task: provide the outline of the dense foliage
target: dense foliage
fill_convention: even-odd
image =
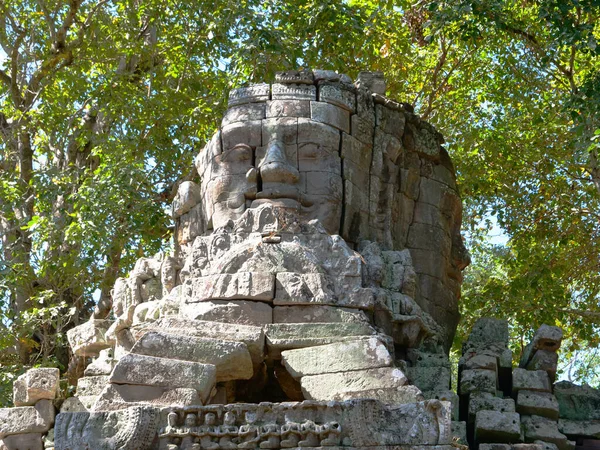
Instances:
[[[525,342],[531,330],[543,322],[561,325],[569,336],[566,354],[568,376],[598,384],[596,352],[599,342],[600,150],[599,113],[600,103],[600,6],[596,0],[477,0],[376,2],[363,0],[275,1],[69,0],[15,0],[0,2],[0,387],[0,404],[8,402],[11,378],[30,365],[56,365],[66,371],[70,360],[64,332],[91,315],[95,297],[105,305],[116,277],[128,272],[136,258],[168,247],[172,224],[166,211],[179,182],[193,178],[191,161],[221,117],[228,89],[250,81],[271,80],[276,70],[301,67],[331,68],[355,76],[361,70],[384,70],[390,96],[414,103],[416,111],[443,131],[459,174],[465,205],[465,230],[475,261],[467,271],[463,292],[461,338],[475,318],[483,314],[509,318],[517,344]],[[499,244],[489,239],[495,222],[507,240]]]

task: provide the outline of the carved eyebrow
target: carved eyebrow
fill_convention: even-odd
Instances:
[[[237,144],[233,147],[227,150],[222,153],[221,161],[223,162],[227,161],[230,157],[229,155],[235,155],[239,154],[241,150],[248,150],[252,153],[252,149],[253,148],[248,145],[243,143],[238,143],[240,144]]]

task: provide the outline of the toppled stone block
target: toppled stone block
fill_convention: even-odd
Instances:
[[[356,398],[357,393],[361,393],[366,390],[379,389],[396,389],[405,385],[408,380],[404,374],[399,368],[380,368],[328,374],[306,376],[301,379],[302,390],[306,399],[329,401],[331,400],[340,401],[350,398]]]
[[[73,412],[82,412],[91,411],[98,398],[97,394],[92,396],[82,396],[70,397],[65,399],[60,408],[60,413]]]
[[[544,448],[546,447],[542,444],[545,444],[556,447],[552,444],[545,443],[541,443],[541,441],[537,441],[532,444],[533,443],[525,443],[513,444],[512,446],[512,450],[559,450],[556,448]]]
[[[56,396],[59,388],[59,379],[60,373],[58,368],[38,368],[36,369],[31,369],[17,378],[13,386],[13,401],[16,406],[27,406],[34,405],[38,400],[45,399],[53,400]]]
[[[169,387],[174,388],[180,387],[196,389],[203,400],[208,398],[216,382],[216,369],[214,365],[147,356],[130,353],[124,356],[117,364],[110,377],[110,383]]]
[[[587,385],[580,386],[567,381],[562,381],[554,384],[554,395],[556,396],[559,406],[559,410],[561,419],[578,420],[600,420],[600,390],[594,389]]]
[[[264,359],[264,350],[265,336],[262,327],[208,321],[192,320],[187,320],[182,318],[166,317],[154,323],[132,328],[134,336],[138,339],[148,331],[157,331],[186,336],[192,336],[200,338],[228,341],[243,342],[247,347],[252,359],[254,365],[260,364]]]
[[[512,450],[512,446],[510,444],[496,443],[484,443],[479,445],[479,450]]]
[[[495,394],[497,389],[497,376],[496,372],[488,370],[462,370],[459,386],[459,395],[465,395],[474,392],[487,392]]]
[[[569,447],[568,440],[566,436],[558,431],[558,425],[556,421],[546,418],[533,415],[535,416],[522,416],[522,421],[524,429],[524,434],[526,442],[533,442],[538,440],[555,444],[560,450],[567,450]]]
[[[345,399],[349,400],[354,399],[374,399],[388,405],[395,405],[420,402],[426,400],[419,389],[415,386],[411,385],[406,385],[396,388],[377,388],[354,392],[348,392],[344,394]]]
[[[181,305],[179,312],[180,316],[196,320],[202,320],[241,324],[245,325],[258,326],[273,323],[273,309],[268,303],[253,301],[236,300],[234,301],[209,301],[189,303],[186,302]]]
[[[49,399],[40,400],[33,406],[27,406],[11,408],[0,408],[0,439],[12,435],[34,433],[43,433],[49,430],[54,423],[55,411],[53,404]]]
[[[101,350],[115,346],[115,340],[106,338],[106,333],[112,323],[106,320],[91,319],[83,324],[73,328],[67,331],[67,337],[71,348],[76,355],[86,357],[93,356],[97,356]]]
[[[523,390],[519,390],[518,392],[516,408],[519,413],[523,415],[534,415],[546,417],[554,420],[558,420],[559,414],[559,408],[558,403],[554,395],[548,392],[542,392]]]
[[[489,370],[497,372],[498,368],[497,357],[491,355],[483,354],[477,354],[471,358],[465,359],[461,365],[463,370]]]
[[[480,443],[485,442],[514,442],[519,440],[521,431],[520,424],[520,417],[518,413],[482,410],[477,412],[475,423],[475,440]]]
[[[544,350],[537,350],[534,354],[530,361],[527,363],[526,368],[528,370],[543,370],[547,372],[549,376],[552,381],[555,380],[558,362],[558,354],[552,351]]]
[[[508,344],[509,335],[508,330],[508,321],[506,320],[485,317],[477,320],[472,329],[467,342],[472,344],[481,345],[496,343]]]
[[[321,346],[290,350],[282,352],[282,362],[293,377],[298,378],[308,375],[341,372],[382,367],[392,365],[392,359],[384,343],[375,337],[345,341]]]
[[[505,399],[497,397],[490,393],[484,392],[472,392],[469,398],[468,413],[468,422],[474,424],[477,412],[484,410],[492,410],[502,412],[516,412],[515,401],[511,398],[507,398]]]
[[[124,409],[133,406],[151,405],[157,407],[182,407],[200,405],[206,402],[207,398],[201,399],[196,389],[186,388],[178,388],[172,389],[167,387],[132,385],[128,385],[108,384],[97,398],[91,410],[100,411],[111,411]]]
[[[450,369],[446,367],[424,366],[415,366],[413,367],[408,367],[406,371],[407,376],[413,384],[423,391],[445,391],[450,388],[451,380],[451,376]]]
[[[19,434],[7,436],[0,440],[0,450],[43,450],[44,447],[41,433],[30,433],[26,434]]]
[[[95,396],[99,395],[103,391],[105,387],[109,382],[109,375],[101,375],[99,376],[94,376],[84,377],[80,378],[77,382],[77,396]]]
[[[556,352],[560,347],[562,340],[563,335],[563,331],[558,327],[544,324],[536,331],[532,340],[533,348],[537,350],[546,350]]]
[[[274,298],[274,275],[268,273],[254,272],[239,272],[234,274],[221,274],[195,278],[186,281],[183,289],[187,303],[199,302],[209,300],[233,300],[231,299],[270,301]]]
[[[448,357],[445,353],[431,353],[418,349],[411,348],[407,350],[407,360],[414,366],[419,366],[423,367],[427,366],[434,367],[445,367],[450,368],[450,363]]]
[[[582,437],[600,439],[600,420],[582,420],[578,421],[560,418],[558,421],[558,430],[569,437]]]
[[[131,350],[131,353],[142,355],[206,364],[216,366],[216,378],[218,382],[240,379],[250,379],[253,374],[252,361],[246,343],[198,338],[187,336],[152,331],[143,335],[135,344]]]
[[[551,384],[547,372],[541,370],[531,371],[519,368],[513,369],[513,384],[512,388],[513,392],[517,392],[520,390],[525,390],[545,392],[552,392]]]

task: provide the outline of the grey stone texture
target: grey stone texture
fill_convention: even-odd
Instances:
[[[483,410],[477,412],[475,422],[475,440],[480,443],[491,442],[514,442],[519,440],[521,432],[520,417],[518,413]]]
[[[211,364],[204,364],[135,354],[131,353],[123,357],[117,364],[110,377],[110,382],[117,384],[126,384],[169,387],[191,388],[197,390],[203,399],[208,398],[216,382],[216,367]]]
[[[523,390],[546,392],[552,392],[552,388],[549,377],[546,371],[540,370],[531,371],[519,368],[513,369],[513,391],[515,392]]]
[[[522,421],[524,430],[524,434],[526,442],[542,441],[554,444],[561,450],[567,450],[569,447],[568,439],[565,435],[559,432],[557,422],[551,419],[546,418],[539,416],[534,415],[530,416],[523,416]]]
[[[366,390],[379,389],[396,389],[405,385],[408,380],[402,371],[397,368],[384,367],[384,368],[369,369],[307,376],[301,378],[301,385],[305,398],[314,400],[329,401],[333,400],[338,401],[354,398],[357,396],[363,397],[360,393]]]
[[[135,344],[131,350],[131,354],[135,354],[212,365],[216,367],[216,380],[220,382],[238,379],[248,379],[252,377],[253,373],[252,361],[246,343],[200,338],[150,331],[142,336]]]
[[[497,376],[495,371],[487,370],[464,370],[461,374],[459,385],[459,395],[465,395],[474,392],[486,392],[495,394],[497,390]]]
[[[511,398],[506,398],[506,399],[497,397],[493,394],[486,392],[474,392],[469,396],[468,411],[468,423],[475,423],[476,414],[480,411],[487,410],[502,412],[501,413],[507,412],[516,413],[515,401]]]
[[[43,450],[44,446],[41,433],[28,433],[26,434],[19,434],[7,436],[0,440],[0,450]]]
[[[518,393],[516,407],[518,412],[523,415],[534,415],[546,417],[554,420],[558,420],[559,414],[559,407],[555,396],[548,392],[543,392],[523,390],[519,390]]]
[[[13,403],[17,406],[29,406],[33,405],[39,400],[45,399],[52,400],[56,397],[59,389],[59,369],[53,368],[38,368],[28,370],[26,373],[18,377],[13,384]]]
[[[576,420],[562,419],[562,418],[558,420],[558,430],[562,433],[570,437],[573,436],[596,439],[600,439],[600,420]]]
[[[282,362],[292,376],[298,378],[309,375],[341,372],[390,366],[392,363],[392,359],[384,343],[375,337],[365,339],[351,340],[314,347],[286,351],[282,352]]]
[[[567,381],[560,381],[554,385],[554,395],[556,396],[559,406],[559,411],[561,419],[578,420],[600,420],[600,390],[594,389],[587,385],[579,386]]]
[[[49,430],[54,423],[55,415],[54,406],[49,399],[40,400],[33,406],[26,406],[10,408],[0,408],[0,440],[11,435],[33,433],[43,433]]]

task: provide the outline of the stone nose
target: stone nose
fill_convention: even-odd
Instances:
[[[277,183],[294,184],[298,182],[299,178],[299,172],[297,168],[290,164],[286,156],[285,150],[285,146],[280,140],[273,140],[267,146],[265,156],[259,167],[259,171],[262,183]]]

